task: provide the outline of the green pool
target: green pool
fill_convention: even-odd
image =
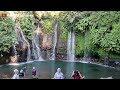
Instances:
[[[16,68],[20,70],[22,67],[26,66],[27,68],[27,74],[26,78],[32,79],[31,72],[33,66],[36,67],[37,71],[37,75],[39,79],[49,79],[53,78],[54,74],[55,73],[57,68],[59,67],[61,68],[63,73],[64,73],[65,79],[72,79],[71,77],[71,73],[72,75],[73,70],[79,70],[84,76],[85,74],[85,79],[98,79],[102,77],[104,77],[104,78],[112,76],[115,79],[120,79],[120,71],[115,69],[101,66],[92,64],[85,63],[75,62],[58,61],[47,60],[49,61],[36,61],[29,63],[23,63],[16,65],[4,65],[0,67],[0,78],[3,79],[8,79],[12,77],[14,73],[13,70]]]

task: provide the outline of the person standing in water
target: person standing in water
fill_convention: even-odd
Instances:
[[[84,79],[85,77],[86,76],[82,76],[80,72],[76,71],[73,71],[71,78],[72,77],[75,79]]]
[[[20,70],[20,76],[24,76],[25,78],[26,74],[26,67],[24,65],[23,69]]]
[[[19,79],[19,73],[18,69],[15,69],[14,72],[14,74],[12,78],[10,79]]]
[[[64,79],[63,73],[61,72],[61,68],[58,68],[56,74],[55,72],[54,78],[51,79]]]
[[[35,78],[36,78],[36,71],[35,67],[33,67],[32,72],[32,77]]]

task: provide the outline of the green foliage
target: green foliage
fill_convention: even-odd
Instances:
[[[0,16],[4,13],[6,13],[6,11],[0,11]]]
[[[66,12],[61,12],[60,16],[61,18],[61,20],[65,21],[72,24],[76,18],[80,16],[81,13],[77,11],[64,11]]]
[[[16,37],[16,33],[14,29],[14,23],[10,17],[3,17],[5,18],[0,17],[0,51],[5,52],[9,52],[9,48],[13,45],[14,45],[17,40]]]
[[[65,22],[59,21],[60,25],[60,29],[62,33],[61,32],[60,37],[64,40],[68,39],[67,38],[67,33],[68,35],[67,30],[67,26],[63,23]]]
[[[78,54],[82,53],[85,49],[84,44],[85,40],[83,35],[81,33],[77,33],[79,34],[76,34],[75,44],[76,42],[75,46],[76,44],[75,49],[76,54]]]
[[[112,31],[110,32],[112,33],[108,33],[104,36],[105,37],[101,39],[101,46],[103,47],[108,51],[112,51],[118,53],[120,53],[120,24],[114,24],[113,27]]]
[[[105,57],[106,53],[104,49],[102,48],[94,48],[94,49],[101,57],[101,58]]]
[[[119,38],[120,34],[119,25],[120,12],[114,11],[110,11],[106,12],[96,12],[96,13],[94,12],[92,16],[91,14],[91,17],[95,16],[99,16],[94,18],[93,17],[93,21],[92,20],[91,18],[91,22],[94,22],[95,22],[93,26],[93,23],[91,23],[92,27],[91,28],[91,33],[92,37],[91,38],[92,42],[94,45],[98,45],[99,47],[104,48],[102,49],[108,52],[113,51],[117,53],[120,53],[120,49]]]
[[[44,16],[41,18],[42,30],[47,34],[52,32],[53,30],[53,25],[55,22],[55,21],[49,14],[48,16]]]
[[[32,15],[32,11],[12,11],[16,14],[25,15]]]
[[[110,53],[109,56],[111,58],[120,58],[120,55],[118,54],[114,54]]]
[[[42,29],[44,33],[49,34],[53,32],[53,26],[55,23],[59,23],[61,32],[60,36],[63,40],[67,40],[67,34],[71,27],[73,27],[73,29],[75,32],[76,38],[75,43],[76,47],[75,50],[76,54],[80,54],[81,53],[85,50],[88,49],[92,49],[96,51],[94,52],[98,52],[99,55],[103,57],[106,53],[113,53],[120,54],[120,11],[63,11],[57,16],[52,16],[52,13],[48,12],[38,12],[37,10],[37,15],[39,18],[39,20],[42,25]],[[14,24],[12,20],[8,17],[6,18],[0,18],[0,32],[1,30],[0,37],[0,50],[3,51],[8,51],[8,48],[15,43],[16,39],[16,34],[14,28]],[[33,11],[13,11],[18,14],[19,14],[20,17],[18,17],[19,23],[20,26],[23,31],[24,35],[28,38],[27,39],[31,40],[32,36],[32,31],[34,26],[35,18],[30,16],[29,15],[32,15],[34,16],[32,12]],[[1,14],[5,11],[0,11],[0,15]],[[113,56],[117,57],[117,56],[110,54],[113,58]],[[27,18],[25,15],[28,15]],[[23,15],[23,17],[20,16]]]
[[[47,34],[52,33],[54,28],[53,27],[54,24],[57,23],[60,25],[60,29],[62,33],[61,32],[60,37],[64,40],[66,40],[67,36],[67,28],[68,28],[64,21],[62,21],[61,17],[53,17],[49,14],[51,13],[48,13],[44,16],[42,16],[41,21],[42,26],[42,30]]]
[[[34,18],[29,16],[24,16],[26,17],[18,17],[18,22],[25,36],[28,40],[31,40],[32,38],[32,32],[35,20]]]
[[[77,32],[80,31],[81,33],[85,33],[87,29],[88,30],[90,27],[90,18],[91,12],[89,11],[85,11],[81,12],[78,13],[80,13],[79,18],[74,19],[78,22],[75,23],[75,27]]]
[[[67,30],[69,30],[68,28],[71,26],[73,26],[76,33],[77,33],[76,38],[76,52],[77,54],[81,52],[81,51],[86,48],[90,49],[99,48],[101,49],[97,50],[100,55],[102,56],[107,52],[113,52],[120,53],[120,39],[119,41],[120,35],[120,17],[120,11],[64,11],[66,12],[62,12],[61,17],[64,22],[64,24],[68,27]],[[81,40],[81,35],[78,33],[81,33],[83,37]],[[90,32],[87,34],[86,36],[86,32]],[[84,44],[85,47],[83,47]],[[82,47],[82,50],[81,48]]]

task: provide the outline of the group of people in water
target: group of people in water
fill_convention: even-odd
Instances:
[[[25,78],[26,77],[26,73],[27,71],[26,67],[23,67],[20,71],[20,73],[18,69],[16,69],[14,70],[14,74],[12,78],[13,79],[19,79],[19,75],[20,76]],[[31,73],[33,78],[37,77],[36,76],[36,71],[35,67],[33,67]]]
[[[20,71],[20,73],[18,69],[16,69],[14,70],[14,74],[12,78],[13,79],[19,79],[19,75],[20,76],[26,77],[26,69],[27,71],[26,67],[23,67]],[[51,79],[64,79],[65,78],[63,72],[62,74],[61,68],[58,68],[56,73],[55,73],[53,78]],[[76,70],[74,71],[73,72],[71,76],[73,79],[84,79],[85,77],[86,76],[82,76],[81,74],[82,73]],[[31,72],[32,76],[32,78],[36,78],[36,70],[34,66]]]
[[[84,79],[85,77],[86,76],[82,76],[80,72],[76,70],[74,71],[73,72],[71,76],[73,79]],[[62,73],[60,68],[58,68],[57,71],[52,79],[64,79],[64,74]]]

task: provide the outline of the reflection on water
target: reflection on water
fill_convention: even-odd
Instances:
[[[55,72],[53,73],[51,73],[50,76],[52,79],[54,76],[54,75],[57,70],[55,68],[55,62],[51,63],[53,64],[49,64],[51,65],[50,68],[50,72]]]
[[[27,67],[27,71],[26,78],[30,78],[30,79],[32,78],[31,73],[32,68],[33,66],[36,67],[37,73],[38,78],[41,79],[49,79],[53,78],[54,75],[57,69],[57,68],[61,68],[62,71],[65,76],[65,79],[72,79],[71,76],[72,72],[75,70],[79,70],[82,74],[83,75],[85,76],[85,79],[98,79],[102,77],[105,78],[103,77],[108,77],[112,76],[115,79],[120,79],[120,71],[118,70],[106,67],[104,67],[92,64],[89,64],[77,62],[69,62],[48,60],[49,61],[38,61],[27,63],[20,63],[20,65],[14,64],[13,66],[12,64],[6,65],[2,65],[0,68],[0,78],[2,79],[6,78],[4,79],[10,78],[12,77],[14,73],[13,71],[16,67],[19,70],[25,66]]]
[[[65,67],[65,71],[63,72],[67,72],[65,74],[65,78],[70,79],[72,78],[71,75],[74,70],[75,72],[75,68],[74,63],[66,63]]]

